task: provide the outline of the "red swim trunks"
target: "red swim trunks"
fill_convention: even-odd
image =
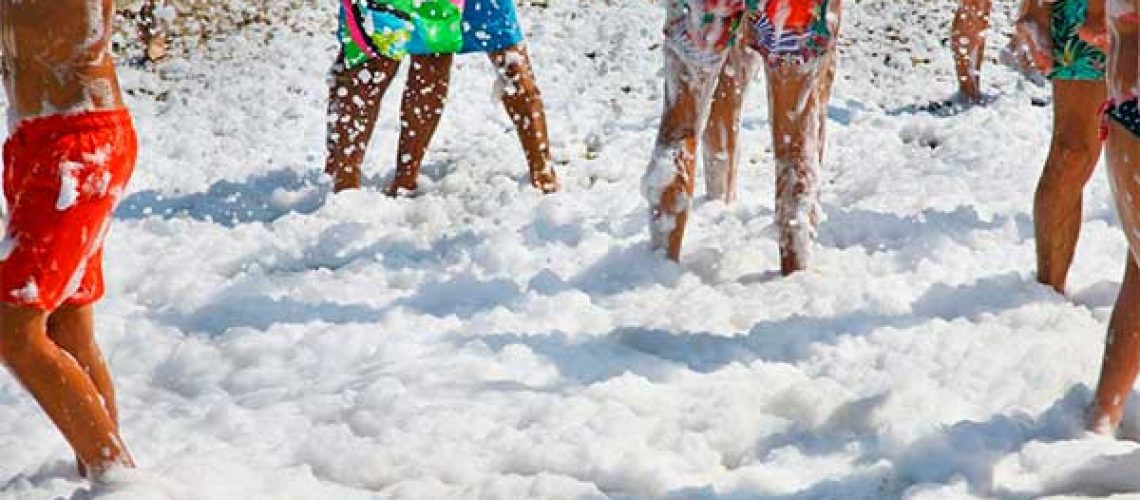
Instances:
[[[6,231],[0,243],[0,302],[52,311],[62,304],[87,305],[102,297],[104,290],[102,271],[102,246],[115,206],[122,195],[134,168],[137,152],[137,140],[129,112],[121,109],[89,112],[75,115],[56,115],[22,122],[4,145],[4,192],[9,212]]]

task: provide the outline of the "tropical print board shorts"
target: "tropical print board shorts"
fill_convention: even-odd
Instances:
[[[408,55],[496,52],[519,45],[524,39],[513,0],[341,0],[338,34],[347,66],[354,67],[372,58],[381,57],[398,60]]]
[[[1077,34],[1087,18],[1088,0],[1057,0],[1052,6],[1052,23],[1053,67],[1048,77],[1054,80],[1105,80],[1106,56],[1104,52],[1082,40]]]
[[[802,65],[815,60],[827,52],[832,46],[838,18],[838,0],[670,0],[665,30],[666,40],[680,53],[692,61],[704,64],[714,64],[721,60],[728,49],[739,43],[744,43],[761,54],[769,66],[776,67]]]

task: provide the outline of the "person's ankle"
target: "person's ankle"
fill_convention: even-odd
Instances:
[[[548,195],[559,190],[559,183],[553,167],[548,166],[540,170],[532,170],[530,175],[531,185]]]
[[[418,184],[415,179],[400,178],[398,177],[393,180],[385,190],[385,194],[390,197],[397,197],[405,193],[414,193],[418,188]]]
[[[159,34],[144,41],[144,57],[149,62],[159,62],[164,60],[169,56],[168,47],[168,43],[165,34]]]
[[[1110,412],[1102,408],[1094,401],[1086,410],[1085,419],[1085,426],[1088,431],[1097,434],[1108,436],[1114,435],[1121,419],[1119,415],[1115,416]]]
[[[85,477],[90,481],[95,484],[106,482],[109,476],[114,476],[113,471],[121,469],[133,469],[137,466],[126,450],[122,450],[120,456],[116,458],[108,460],[98,464],[87,465],[83,468],[87,471]]]
[[[983,95],[980,89],[980,85],[975,82],[962,82],[959,87],[959,94],[965,102],[973,104],[981,102],[983,98]]]

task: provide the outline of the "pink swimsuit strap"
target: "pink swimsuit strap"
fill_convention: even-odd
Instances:
[[[361,21],[358,16],[359,12],[351,0],[341,0],[341,5],[345,12],[347,22],[346,23],[349,33],[355,44],[371,58],[379,56],[372,49],[372,45],[368,40],[363,28]]]

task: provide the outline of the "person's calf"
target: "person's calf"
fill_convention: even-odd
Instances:
[[[399,62],[383,58],[373,59],[356,68],[347,68],[342,54],[333,66],[330,74],[328,103],[326,147],[327,151],[325,172],[332,177],[335,191],[360,188],[361,182],[361,166],[364,160],[380,106],[380,100],[394,76]]]
[[[145,0],[138,14],[138,30],[144,50],[144,61],[152,63],[162,61],[167,57],[168,37],[164,22],[162,9],[157,0]]]
[[[515,126],[527,160],[531,185],[545,193],[557,192],[559,185],[549,145],[548,131],[542,97],[533,72],[528,55],[523,47],[514,47],[500,52],[492,53],[490,57],[498,73],[497,85],[505,108]]]
[[[0,310],[0,358],[22,385],[29,391],[59,429],[80,458],[87,471],[97,475],[116,465],[132,466],[133,462],[118,436],[118,432],[107,411],[99,400],[100,396],[96,388],[74,359],[48,338],[46,332],[46,312],[39,309],[3,304]]]
[[[411,57],[411,66],[401,102],[401,124],[395,176],[385,190],[386,195],[394,197],[406,192],[415,192],[418,186],[418,179],[422,162],[442,116],[449,90],[452,54],[440,55],[416,55]]]
[[[819,171],[823,156],[826,120],[826,108],[830,85],[830,66],[834,60],[829,55],[808,66],[769,68],[770,104],[773,113],[772,132],[776,162],[776,224],[778,229],[782,272],[786,275],[806,269],[820,216],[819,197]]]
[[[818,203],[818,165],[809,158],[804,157],[797,161],[777,162],[776,210],[775,218],[779,234],[778,242],[781,260],[781,271],[784,276],[806,269],[811,255],[811,248],[816,238],[820,214]]]
[[[992,6],[990,0],[961,0],[952,24],[951,44],[955,61],[955,68],[959,84],[959,89],[963,97],[971,102],[980,102],[982,98],[980,83],[980,71],[985,42],[985,32],[989,24],[990,11]]]
[[[684,139],[659,144],[655,149],[650,165],[642,179],[643,196],[649,201],[651,246],[655,250],[665,250],[668,258],[679,262],[685,227],[691,205],[694,188],[695,160],[694,150],[696,145],[695,134]]]
[[[1130,256],[1128,264],[1110,321],[1106,336],[1104,356],[1094,398],[1086,412],[1086,427],[1089,431],[1111,436],[1121,423],[1125,406],[1140,367],[1140,317],[1136,313],[1136,305],[1140,300],[1140,276],[1134,263],[1136,258]]]

